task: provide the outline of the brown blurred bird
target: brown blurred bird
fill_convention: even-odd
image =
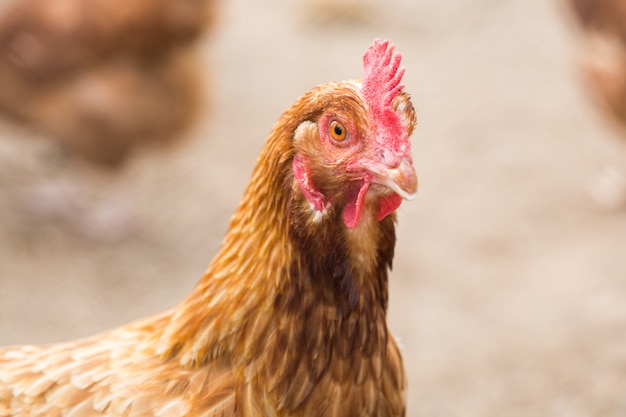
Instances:
[[[583,79],[586,85],[606,113],[621,124],[626,126],[626,1],[620,0],[567,0],[573,15],[576,21],[583,32],[583,42],[580,59]]]
[[[418,188],[411,157],[409,139],[417,120],[408,95],[402,91],[400,57],[388,42],[376,40],[364,55],[364,80],[324,84],[307,92],[285,112],[274,127],[260,155],[250,181],[220,249],[197,286],[183,302],[169,311],[87,339],[44,347],[23,346],[0,349],[0,415],[61,416],[404,416],[406,379],[400,352],[387,326],[388,280],[395,244],[395,210],[404,198],[412,200]]]
[[[579,64],[582,81],[605,116],[626,136],[626,0],[565,0],[569,11],[581,33],[579,52]],[[626,180],[623,173],[614,168],[607,168],[599,177],[591,189],[592,196],[603,205],[610,207],[626,206]]]
[[[0,15],[0,110],[14,119],[50,136],[71,150],[97,164],[116,165],[122,163],[132,149],[153,142],[167,142],[178,136],[195,118],[201,98],[201,74],[196,51],[190,48],[211,22],[212,2],[208,0],[185,0],[173,2],[163,0],[135,1],[130,4],[101,0],[22,0],[13,4]]]
[[[10,120],[60,144],[65,153],[87,165],[105,171],[118,168],[137,150],[156,145],[167,145],[184,137],[200,113],[203,101],[203,70],[197,42],[214,20],[215,0],[137,0],[129,3],[109,0],[21,0],[12,2],[0,12],[0,114]]]

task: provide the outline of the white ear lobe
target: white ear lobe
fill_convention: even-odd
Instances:
[[[317,130],[317,125],[313,122],[308,120],[303,122],[295,129],[294,134],[294,140],[298,141],[297,140],[302,137],[306,137],[313,133]]]

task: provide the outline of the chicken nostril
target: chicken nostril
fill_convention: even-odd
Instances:
[[[387,148],[383,148],[381,153],[380,158],[384,165],[390,168],[395,168],[399,166],[401,161],[400,162],[400,158]]]

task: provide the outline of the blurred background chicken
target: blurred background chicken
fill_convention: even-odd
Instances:
[[[580,46],[578,50],[581,79],[597,105],[612,124],[618,128],[622,136],[626,137],[626,1],[620,0],[567,0],[567,5],[572,18],[580,29]],[[606,168],[590,188],[591,195],[602,205],[613,208],[626,207],[626,167],[615,167],[611,166]]]
[[[24,135],[34,134],[59,146],[52,159],[66,171],[60,180],[39,184],[20,194],[29,209],[46,214],[54,214],[78,219],[85,228],[93,227],[104,233],[120,233],[128,221],[123,193],[110,184],[111,174],[120,169],[136,150],[173,143],[185,136],[203,109],[205,73],[197,43],[214,21],[215,0],[185,0],[173,2],[164,0],[142,0],[129,3],[103,0],[11,1],[0,9],[0,113],[9,121],[24,128]],[[86,195],[101,188],[105,190],[103,200],[90,207]],[[80,185],[75,179],[82,176]]]

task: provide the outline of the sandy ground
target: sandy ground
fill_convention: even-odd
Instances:
[[[626,169],[626,147],[595,110],[578,83],[573,60],[576,41],[558,5],[546,0],[475,0],[362,2],[354,14],[354,2],[344,0],[345,8],[328,9],[324,1],[307,2],[232,0],[225,2],[220,25],[205,47],[211,75],[211,108],[191,139],[174,152],[139,156],[121,178],[136,190],[141,223],[136,233],[116,242],[103,242],[84,237],[62,224],[33,220],[17,213],[11,191],[23,167],[0,166],[0,344],[48,343],[88,335],[164,309],[178,302],[191,289],[216,251],[265,138],[278,116],[302,93],[319,82],[360,77],[361,55],[374,37],[390,38],[404,55],[406,90],[412,94],[420,122],[414,138],[414,158],[421,184],[418,198],[400,207],[396,259],[391,281],[390,326],[402,341],[409,378],[409,415],[439,417],[466,416],[626,416],[626,212],[603,210],[584,191],[608,162]],[[15,131],[5,126],[2,131],[8,142]]]

